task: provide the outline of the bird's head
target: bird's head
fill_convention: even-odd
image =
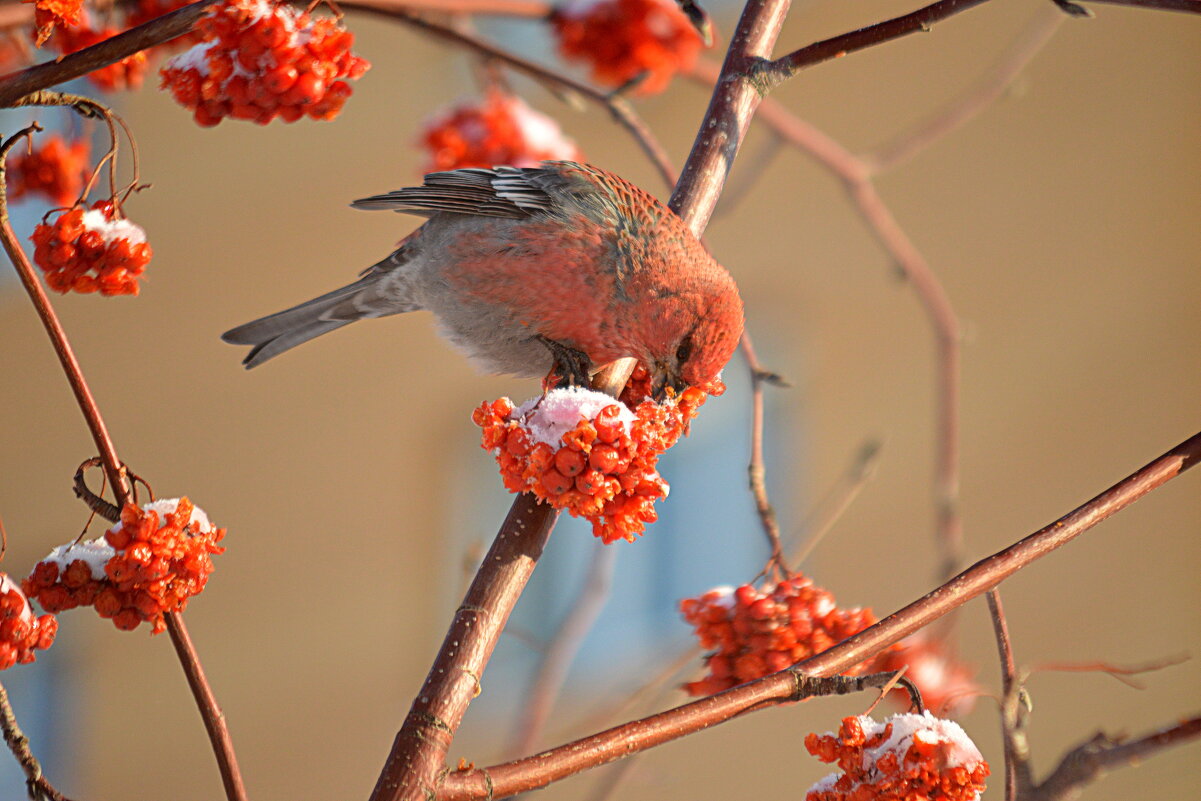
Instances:
[[[678,392],[689,385],[704,389],[717,378],[737,347],[743,331],[743,305],[731,278],[728,282],[722,281],[715,291],[703,293],[693,311],[687,318],[688,324],[676,328],[677,335],[666,340],[667,347],[657,354],[650,365],[652,373],[652,395],[661,400],[668,386]]]

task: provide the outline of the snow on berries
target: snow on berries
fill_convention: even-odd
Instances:
[[[370,63],[352,53],[353,36],[338,19],[315,16],[286,4],[267,0],[231,0],[213,7],[195,26],[202,35],[202,41],[168,61],[161,70],[162,84],[180,104],[192,110],[198,125],[213,126],[226,117],[267,124],[276,117],[292,123],[306,115],[313,119],[332,120],[353,92],[348,81],[362,77]]]
[[[85,137],[68,142],[59,134],[51,134],[42,141],[34,144],[28,151],[18,152],[12,157],[6,169],[9,182],[8,196],[15,200],[34,193],[42,193],[60,206],[69,206],[76,202],[83,190],[90,165],[90,146]]]
[[[473,420],[482,430],[482,446],[494,453],[506,488],[515,493],[531,492],[541,501],[591,521],[594,535],[608,545],[619,539],[634,540],[657,516],[654,501],[667,497],[669,486],[656,471],[657,458],[679,439],[705,399],[705,393],[691,387],[663,404],[647,399],[632,410],[608,395],[575,387],[555,389],[516,408],[507,397],[482,405],[473,412]]]
[[[35,245],[34,262],[45,272],[47,285],[57,292],[100,293],[107,296],[122,295],[138,295],[139,288],[138,280],[152,257],[152,250],[141,227],[120,216],[118,207],[110,201],[98,201],[89,209],[76,207],[61,213],[53,223],[43,222],[36,227],[31,238]]]
[[[7,574],[0,573],[0,670],[5,670],[18,663],[28,663],[35,660],[35,651],[50,648],[57,632],[57,619],[51,614],[35,616],[25,593]]]
[[[23,581],[23,589],[49,611],[57,612],[81,606],[93,606],[100,616],[111,619],[118,629],[130,630],[147,621],[155,634],[165,629],[164,614],[184,611],[189,598],[202,592],[213,569],[211,556],[225,551],[219,544],[226,530],[213,527],[205,513],[185,498],[158,500],[140,507],[126,503],[119,522],[96,540],[57,547],[35,567],[30,576]]]
[[[922,632],[901,642],[895,647],[880,654],[873,665],[873,671],[894,672],[906,667],[905,676],[918,688],[926,706],[943,716],[958,717],[968,713],[983,690],[975,681],[975,670],[957,658],[952,646],[944,640],[933,639]],[[909,695],[902,690],[895,690],[892,694],[894,698],[907,704]]]
[[[821,735],[810,733],[805,740],[806,749],[824,763],[837,763],[841,772],[829,775],[812,786],[805,796],[805,801],[859,801],[866,798],[875,801],[978,801],[990,769],[977,747],[957,723],[925,713],[895,715],[880,723],[866,716],[844,718],[838,732]]]
[[[591,66],[593,80],[604,85],[618,87],[645,74],[635,90],[646,95],[664,90],[675,73],[693,66],[702,45],[701,36],[673,0],[574,0],[553,11],[551,22],[558,39],[559,50],[563,58],[585,62]]]
[[[751,585],[713,588],[699,597],[681,600],[680,609],[684,620],[693,626],[702,647],[717,649],[707,656],[708,676],[685,685],[685,690],[694,696],[709,695],[784,669],[797,662],[824,651],[877,622],[870,609],[837,607],[831,593],[815,585],[811,579],[799,574],[759,590]],[[866,662],[844,673],[851,676],[866,672],[872,663]]]
[[[520,98],[498,89],[492,89],[479,101],[461,103],[439,113],[425,124],[420,143],[431,155],[426,170],[430,172],[472,167],[488,168],[500,164],[522,167],[532,167],[545,160],[582,161],[582,156],[575,143],[564,135],[557,122],[530,107]]]

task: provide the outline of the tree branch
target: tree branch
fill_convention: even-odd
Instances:
[[[1110,770],[1135,764],[1166,749],[1201,737],[1201,717],[1194,716],[1154,733],[1129,742],[1100,733],[1068,752],[1050,776],[1036,788],[1021,797],[1023,801],[1061,801],[1076,797],[1083,788],[1101,778]]]
[[[43,774],[40,763],[32,753],[28,739],[18,724],[6,689],[0,684],[0,726],[4,739],[26,776],[26,785],[30,798],[39,801],[70,801],[53,787]]]
[[[1004,550],[982,560],[938,588],[858,634],[786,670],[697,701],[575,741],[527,758],[490,767],[456,772],[446,777],[438,794],[439,801],[503,798],[636,753],[718,724],[750,711],[794,700],[800,677],[827,677],[845,671],[1002,582],[1022,568],[1052,552],[1201,461],[1201,433],[1198,433],[1073,511]]]
[[[117,456],[113,442],[66,335],[43,287],[11,227],[8,215],[4,163],[8,151],[21,133],[0,146],[0,240],[32,302],[56,352],[99,453],[101,461],[120,507],[131,500],[131,493],[124,466]],[[246,801],[245,791],[225,720],[205,679],[203,669],[183,627],[183,621],[178,613],[167,613],[165,617],[179,658],[205,723],[228,797],[232,801]],[[188,647],[182,648],[176,631],[180,632]]]

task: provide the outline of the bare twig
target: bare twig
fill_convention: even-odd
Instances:
[[[542,655],[529,689],[524,697],[522,718],[513,750],[515,754],[524,754],[535,747],[578,651],[609,598],[615,565],[619,547],[597,543],[589,559],[588,571],[573,604]]]
[[[855,500],[873,476],[882,446],[877,440],[869,440],[861,446],[849,468],[837,485],[815,505],[800,530],[809,534],[796,545],[790,558],[793,564],[802,564],[829,532]]]
[[[26,784],[29,797],[35,801],[70,801],[54,788],[44,776],[39,762],[32,753],[28,739],[23,732],[17,722],[6,689],[0,684],[0,726],[4,739],[26,776]]]
[[[958,509],[960,419],[959,414],[960,326],[950,300],[935,273],[892,215],[870,179],[870,171],[865,163],[837,142],[770,99],[763,102],[759,115],[778,135],[813,156],[840,178],[859,212],[882,247],[915,290],[933,329],[936,348],[936,433],[935,498],[937,517],[936,537],[945,558],[939,572],[940,579],[951,575],[962,560],[963,545],[962,527]],[[713,81],[712,65],[701,63],[693,72],[694,78]]]
[[[746,359],[751,377],[752,395],[752,416],[751,449],[748,467],[749,485],[764,532],[768,540],[770,552],[765,573],[775,569],[781,570],[787,575],[791,575],[782,550],[779,526],[774,509],[770,502],[766,486],[766,469],[763,450],[764,428],[764,401],[763,384],[768,383],[782,383],[781,379],[775,374],[765,370],[758,360],[749,332],[744,329],[741,341],[741,348]]]
[[[1159,659],[1132,665],[1118,665],[1106,662],[1080,663],[1042,663],[1031,669],[1031,674],[1044,671],[1101,673],[1109,676],[1134,689],[1143,690],[1146,685],[1131,678],[1132,676],[1163,669],[1188,661],[1190,657],[1184,653],[1170,655]]]
[[[898,134],[869,153],[859,156],[873,175],[896,168],[939,139],[956,130],[1002,97],[1025,68],[1050,40],[1066,17],[1050,4],[1044,4],[989,70],[976,79],[972,86],[946,104],[932,112],[926,119],[911,129]]]
[[[858,634],[789,669],[700,700],[569,743],[525,759],[494,766],[451,773],[437,794],[440,801],[501,798],[546,784],[684,736],[752,711],[794,699],[800,678],[831,676],[846,670],[992,588],[1022,568],[1052,552],[1201,461],[1201,433],[1198,433],[1073,511],[1004,550],[982,560],[938,588]]]
[[[9,222],[5,189],[4,161],[8,150],[22,133],[0,145],[0,239],[21,280],[50,338],[100,455],[100,459],[120,507],[132,498],[126,470],[117,456],[113,442],[64,331],[50,302],[27,257],[18,242]],[[176,650],[205,722],[230,801],[245,801],[245,792],[224,718],[204,680],[204,673],[193,648],[181,648],[174,629],[183,629],[178,613],[167,613],[166,619]]]
[[[1135,764],[1168,748],[1186,743],[1201,737],[1201,717],[1195,716],[1132,741],[1125,741],[1100,733],[1068,752],[1049,777],[1036,788],[1022,795],[1022,801],[1062,801],[1077,797],[1084,787],[1095,782],[1112,769]]]
[[[1015,801],[1019,792],[1029,788],[1031,779],[1024,725],[1024,690],[1019,683],[1007,622],[998,589],[994,588],[987,592],[987,600],[1000,660],[1002,683],[1002,712],[1001,717],[1005,764],[1005,801]]]

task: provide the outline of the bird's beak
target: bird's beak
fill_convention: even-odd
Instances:
[[[666,395],[666,391],[669,386],[678,394],[688,385],[668,367],[658,362],[652,374],[651,393],[656,402],[662,402]]]

